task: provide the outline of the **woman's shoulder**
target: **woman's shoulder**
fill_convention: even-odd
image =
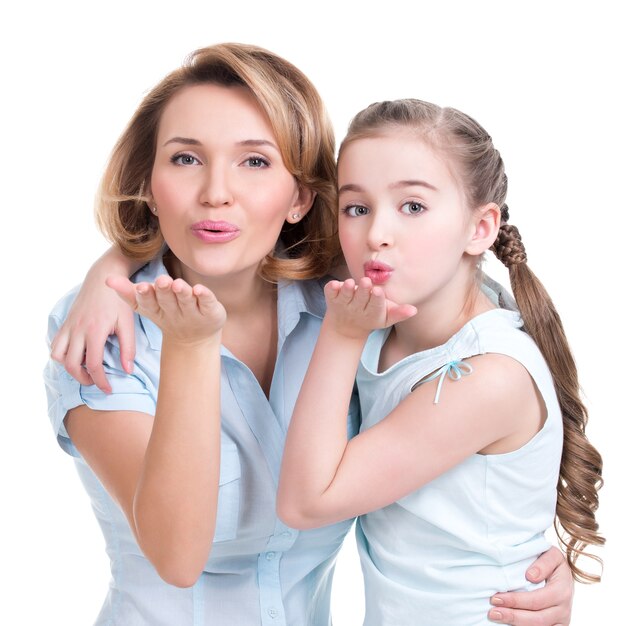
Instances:
[[[54,305],[50,311],[49,316],[49,325],[53,327],[55,323],[60,326],[60,325],[66,318],[73,303],[76,298],[83,283],[79,283],[63,295]]]

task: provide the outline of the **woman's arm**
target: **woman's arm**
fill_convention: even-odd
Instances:
[[[224,309],[208,289],[198,286],[192,288],[181,280],[172,281],[170,277],[160,275],[154,286],[143,283],[135,286],[125,278],[108,281],[133,308],[159,325],[163,332],[160,381],[155,416],[129,411],[95,411],[85,406],[72,409],[66,419],[66,427],[75,445],[110,494],[122,508],[142,550],[165,581],[185,588],[196,581],[209,554],[215,527],[220,463],[220,352],[221,329],[226,317]]]
[[[66,319],[53,340],[51,350],[51,358],[63,365],[66,371],[83,385],[96,384],[103,392],[110,393],[111,389],[102,365],[104,345],[108,336],[115,333],[118,337],[123,368],[130,374],[135,354],[134,325],[132,310],[104,283],[107,277],[113,275],[128,277],[140,267],[141,263],[129,259],[116,247],[111,247],[91,267]]]

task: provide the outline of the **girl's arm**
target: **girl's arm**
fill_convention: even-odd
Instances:
[[[200,575],[210,551],[215,526],[220,464],[220,350],[221,330],[226,317],[224,309],[209,290],[200,286],[192,288],[183,281],[160,275],[154,286],[144,283],[135,285],[126,279],[112,279],[108,282],[139,312],[159,325],[163,332],[160,381],[155,416],[133,411],[98,411],[82,406],[70,410],[65,422],[67,430],[80,453],[124,512],[142,550],[166,582],[183,587],[191,586]]]
[[[114,334],[118,336],[123,368],[131,374],[135,351],[134,326],[132,311],[105,283],[107,277],[113,275],[127,277],[140,268],[141,263],[127,257],[114,245],[98,259],[90,269],[65,321],[52,341],[51,358],[63,365],[66,371],[83,385],[96,384],[103,392],[110,393],[111,388],[103,370],[103,350],[108,335]]]
[[[445,405],[438,405],[435,416],[432,402],[434,382],[422,386],[412,393],[412,406],[404,405],[402,410],[348,442],[342,417],[345,413],[358,361],[368,333],[371,329],[390,325],[396,319],[410,316],[410,309],[390,310],[381,293],[372,290],[372,299],[365,298],[366,290],[355,296],[352,281],[347,281],[342,290],[337,282],[327,285],[328,313],[290,425],[279,485],[278,514],[291,525],[305,527],[320,525],[385,505],[410,492],[469,455],[485,447],[499,437],[502,449],[513,445],[510,434],[516,429],[511,423],[499,430],[493,426],[509,413],[510,406],[533,405],[534,389],[526,371],[509,358],[501,357],[495,364],[486,355],[472,361],[477,375],[464,378],[460,385],[447,385]],[[533,582],[546,581],[546,587],[529,592],[497,594],[492,601],[494,606],[489,616],[492,621],[517,626],[567,626],[570,620],[573,591],[572,577],[561,552],[552,548],[530,566],[527,578]],[[488,415],[484,407],[474,408],[472,418],[459,421],[454,414],[468,416],[467,398],[475,393],[482,393],[487,404],[498,407]],[[484,388],[478,378],[494,381],[509,379],[507,385],[497,389]],[[351,303],[360,311],[367,309],[371,317],[364,322],[361,312],[354,319],[346,310]],[[511,378],[516,381],[520,397],[514,399],[510,393]],[[423,443],[427,440],[433,446],[424,451]],[[500,366],[509,368],[503,377]],[[494,365],[500,371],[491,375]],[[476,436],[483,429],[487,435]],[[474,424],[468,433],[467,424]]]
[[[326,290],[328,309],[314,354],[295,408],[288,434],[278,495],[278,513],[287,524],[299,528],[317,527],[359,515],[386,506],[421,487],[474,453],[481,451],[507,451],[525,443],[541,426],[541,409],[530,375],[520,363],[504,355],[488,354],[470,358],[474,374],[446,387],[445,402],[435,405],[433,401],[435,381],[419,386],[379,423],[348,441],[344,421],[359,360],[366,338],[372,329],[387,326],[414,313],[414,307],[396,307],[386,301],[382,290],[363,278],[356,292],[352,281],[328,283]],[[512,414],[510,406],[528,407],[524,415]]]

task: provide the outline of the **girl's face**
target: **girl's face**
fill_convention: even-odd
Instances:
[[[476,259],[465,254],[475,229],[464,195],[451,170],[438,153],[408,130],[389,130],[378,136],[355,140],[344,149],[338,166],[339,198],[339,237],[352,278],[369,276],[374,284],[382,285],[388,298],[398,303],[422,306],[434,297],[440,304],[447,294],[458,300],[461,290],[466,294]]]
[[[301,188],[283,163],[276,139],[266,116],[247,88],[203,84],[185,88],[175,95],[164,109],[158,129],[156,154],[150,182],[150,189],[162,233],[169,247],[181,263],[181,277],[193,284],[221,277],[234,277],[243,273],[253,275],[266,255],[273,250],[285,220],[294,221],[293,213],[305,214],[312,201],[312,194]]]

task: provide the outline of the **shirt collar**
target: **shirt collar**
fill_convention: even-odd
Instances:
[[[327,280],[282,281],[278,283],[278,349],[281,350],[284,341],[296,327],[303,314],[307,314],[319,319],[323,318],[326,308],[323,287]]]

